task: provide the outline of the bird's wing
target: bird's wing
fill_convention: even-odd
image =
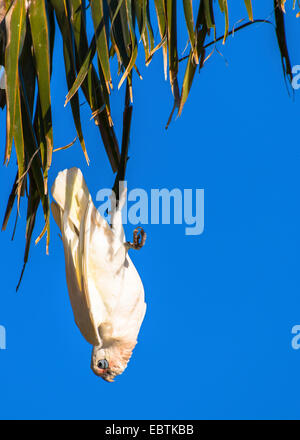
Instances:
[[[92,202],[90,202],[87,209],[85,219],[80,231],[80,237],[82,261],[82,270],[84,290],[86,296],[86,300],[89,305],[95,325],[97,329],[105,322],[109,323],[111,313],[118,296],[119,290],[118,278],[115,274],[125,260],[125,252],[119,254],[117,260],[114,257],[114,251],[112,245],[114,238],[112,231],[106,221],[99,214]]]
[[[85,282],[85,291],[93,313],[95,325],[99,328],[101,339],[124,339],[135,343],[139,329],[145,313],[144,292],[143,286],[139,276],[132,262],[128,256],[124,243],[119,240],[119,248],[116,247],[116,237],[113,231],[102,218],[91,201],[87,210],[84,227],[82,233],[84,232],[82,269]],[[99,302],[104,305],[106,313],[104,321]]]
[[[69,295],[76,324],[87,341],[93,345],[98,345],[100,342],[98,330],[94,325],[93,316],[84,289],[82,273],[82,261],[80,237],[80,231],[84,222],[85,215],[87,207],[91,198],[80,170],[74,168],[61,172],[56,179],[52,188],[52,194],[56,202],[53,202],[51,206],[53,215],[56,222],[61,230],[65,256],[66,276]]]
[[[60,172],[56,178],[51,190],[54,199],[63,212],[63,215],[69,218],[79,232],[80,228],[80,224],[84,216],[88,203],[91,198],[90,194],[80,169],[76,168],[71,168]]]
[[[56,202],[52,207],[53,214],[62,233],[65,253],[67,283],[75,320],[85,338],[94,345],[99,345],[104,338],[123,339],[134,345],[145,313],[144,292],[143,286],[139,276],[133,264],[128,256],[124,241],[124,233],[120,233],[120,228],[124,229],[117,215],[113,222],[118,226],[118,234],[115,228],[112,229],[95,208],[81,172],[77,167],[59,173],[52,188],[52,194]]]

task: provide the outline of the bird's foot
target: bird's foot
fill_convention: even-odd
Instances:
[[[129,250],[129,248],[137,250],[141,249],[144,245],[146,240],[147,235],[143,228],[142,227],[138,227],[134,230],[133,235],[133,242],[126,242],[126,245]]]

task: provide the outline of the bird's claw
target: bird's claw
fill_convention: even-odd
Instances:
[[[141,249],[144,245],[146,240],[147,235],[143,228],[142,227],[138,227],[134,230],[133,235],[133,242],[128,242],[126,243],[127,247],[133,249],[137,250]]]

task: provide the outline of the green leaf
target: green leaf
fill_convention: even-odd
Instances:
[[[49,221],[50,215],[50,209],[49,196],[44,193],[44,182],[42,170],[41,171],[42,165],[40,157],[37,153],[38,147],[36,138],[32,124],[30,110],[26,92],[22,78],[21,79],[21,91],[20,95],[21,99],[22,117],[23,136],[26,141],[26,150],[28,161],[30,164],[30,171],[32,173],[42,206],[45,220],[45,226],[36,241],[37,244],[47,231],[46,253],[48,252],[50,237],[50,225]]]
[[[65,67],[66,77],[67,83],[69,90],[73,87],[76,77],[76,70],[74,56],[72,36],[70,24],[68,14],[68,10],[66,0],[51,0],[51,3],[55,11],[58,23],[63,39],[63,47]],[[80,115],[79,99],[78,95],[74,94],[70,102],[74,121],[78,137],[84,154],[88,165],[89,164],[89,160],[82,131]]]
[[[249,19],[251,21],[253,21],[253,15],[252,4],[251,0],[244,0],[246,8],[248,13]]]
[[[91,0],[90,4],[91,6],[92,17],[93,21],[96,39],[96,44],[98,56],[104,76],[105,80],[105,84],[107,88],[108,92],[110,92],[110,87],[112,88],[111,74],[110,71],[109,57],[108,44],[107,40],[103,9],[103,0]]]
[[[124,0],[106,0],[111,20],[111,31],[110,29],[111,42],[114,50],[117,55],[119,64],[119,70],[123,69],[128,65],[130,58],[130,51],[128,46],[130,43],[130,36],[129,34],[126,16],[126,9],[124,5]]]
[[[18,67],[19,57],[21,53],[25,37],[26,29],[25,16],[26,12],[23,0],[16,0],[9,10],[6,16],[6,21],[7,43],[5,53],[6,86],[7,104],[6,133],[6,139],[5,162],[9,163],[12,147],[12,142],[14,138],[17,156],[19,172],[20,177],[24,171],[24,147],[21,133],[22,127],[20,126],[21,120],[19,85],[19,74]],[[18,191],[18,198],[19,200],[21,187]]]
[[[55,38],[55,23],[54,10],[51,4],[47,1],[46,6],[48,21],[49,40],[50,52],[50,78],[52,74],[53,55]]]
[[[81,66],[80,70],[75,80],[66,97],[65,103],[65,107],[67,104],[73,97],[77,92],[85,80],[89,70],[93,58],[95,54],[96,48],[96,44],[94,36],[93,38],[85,59]]]
[[[178,63],[177,40],[177,16],[176,1],[170,0],[166,0],[167,8],[167,27],[169,58],[169,73],[171,86],[173,94],[175,95],[175,90],[176,90],[174,86],[177,81],[178,67]]]
[[[225,13],[225,28],[224,35],[223,44],[225,44],[226,39],[228,35],[229,25],[229,17],[227,0],[219,0],[219,5],[222,12]]]
[[[149,6],[150,4],[148,0],[147,2],[146,15],[146,19],[147,27],[149,35],[150,41],[150,50],[152,51],[154,48],[154,35],[151,23],[150,16],[150,10]]]
[[[137,48],[137,41],[134,29],[133,21],[132,16],[132,7],[131,0],[125,0],[127,18],[130,31],[131,45],[132,49],[131,50],[131,56],[130,60],[120,81],[118,87],[119,90],[121,86],[134,66],[136,61],[138,49]]]
[[[21,70],[25,88],[27,92],[28,101],[31,114],[33,114],[33,110],[35,94],[36,72],[32,55],[32,41],[31,34],[29,26],[26,33],[25,41],[24,39],[23,49],[20,58],[19,65],[19,69]]]
[[[293,79],[291,62],[290,59],[288,49],[286,38],[285,27],[284,14],[281,8],[277,4],[277,0],[274,0],[274,7],[276,27],[276,33],[279,47],[280,51],[283,71],[285,79],[287,76],[291,83]]]
[[[14,141],[17,157],[19,179],[23,175],[25,168],[25,150],[23,134],[21,105],[20,96],[19,84],[17,87],[15,113],[14,137]],[[21,191],[21,185],[18,185],[18,204],[20,199]]]
[[[200,67],[201,69],[205,51],[204,46],[205,39],[208,33],[207,21],[205,15],[204,3],[205,2],[201,1],[199,6],[196,25],[197,33],[196,42],[197,40],[197,55],[199,59],[201,57]],[[184,105],[189,95],[192,84],[197,67],[194,61],[193,52],[191,49],[187,64],[184,77],[181,94],[180,104],[178,112],[178,115],[181,115]]]
[[[2,225],[2,231],[4,231],[6,229],[9,218],[11,214],[17,193],[18,181],[18,173],[17,173],[11,192],[9,196],[5,213]]]
[[[197,57],[196,46],[196,35],[194,30],[195,28],[193,14],[193,5],[192,0],[183,0],[183,3],[185,18],[187,28],[190,42],[195,58],[196,65],[199,62]]]
[[[25,243],[24,260],[23,267],[18,284],[16,288],[17,292],[20,286],[28,259],[31,242],[34,227],[38,208],[40,200],[38,193],[32,173],[29,173],[29,183],[30,181],[28,200],[27,215],[26,222]]]
[[[82,13],[83,6],[81,0],[70,0],[71,20],[71,24],[73,29],[77,70],[79,71],[74,87],[81,87],[94,115],[94,120],[100,131],[101,135],[113,172],[115,172],[118,168],[120,156],[118,144],[109,116],[105,111],[98,112],[105,106],[105,102],[102,91],[102,88],[95,69],[92,63],[92,54],[88,55],[90,57],[89,61],[84,58],[89,51],[86,33],[84,16]],[[95,43],[95,39],[92,40],[94,54],[96,49]],[[77,81],[80,76],[80,86]]]
[[[154,0],[156,13],[157,17],[159,30],[161,38],[164,39],[167,34],[166,14],[164,2],[163,0]],[[167,41],[166,41],[163,46],[163,54],[164,74],[166,81],[167,79],[167,66],[168,52],[167,54],[168,48]]]
[[[140,39],[143,43],[145,54],[145,61],[147,65],[147,60],[149,59],[150,49],[151,51],[150,46],[149,39],[147,31],[147,0],[134,0],[134,8],[137,20],[140,35]]]
[[[204,9],[206,21],[207,27],[208,29],[215,28],[215,26],[213,12],[212,0],[204,0]]]
[[[125,181],[126,168],[128,159],[128,153],[130,137],[130,131],[132,118],[132,114],[133,108],[130,104],[130,80],[132,73],[128,75],[128,80],[126,84],[125,101],[123,116],[123,124],[122,143],[120,161],[117,174],[114,183],[113,190],[116,196],[116,200],[119,201],[119,185],[120,181]]]
[[[33,44],[34,57],[37,75],[39,93],[38,94],[40,105],[41,115],[44,135],[46,143],[46,151],[42,151],[44,176],[44,189],[46,195],[47,193],[48,172],[50,168],[52,160],[53,142],[53,134],[51,108],[50,81],[50,53],[48,29],[48,23],[45,4],[44,0],[32,0],[29,7],[29,18]]]

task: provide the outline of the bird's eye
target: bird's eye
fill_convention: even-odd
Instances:
[[[108,361],[105,359],[98,361],[98,364],[97,365],[99,369],[107,369],[109,366]]]

